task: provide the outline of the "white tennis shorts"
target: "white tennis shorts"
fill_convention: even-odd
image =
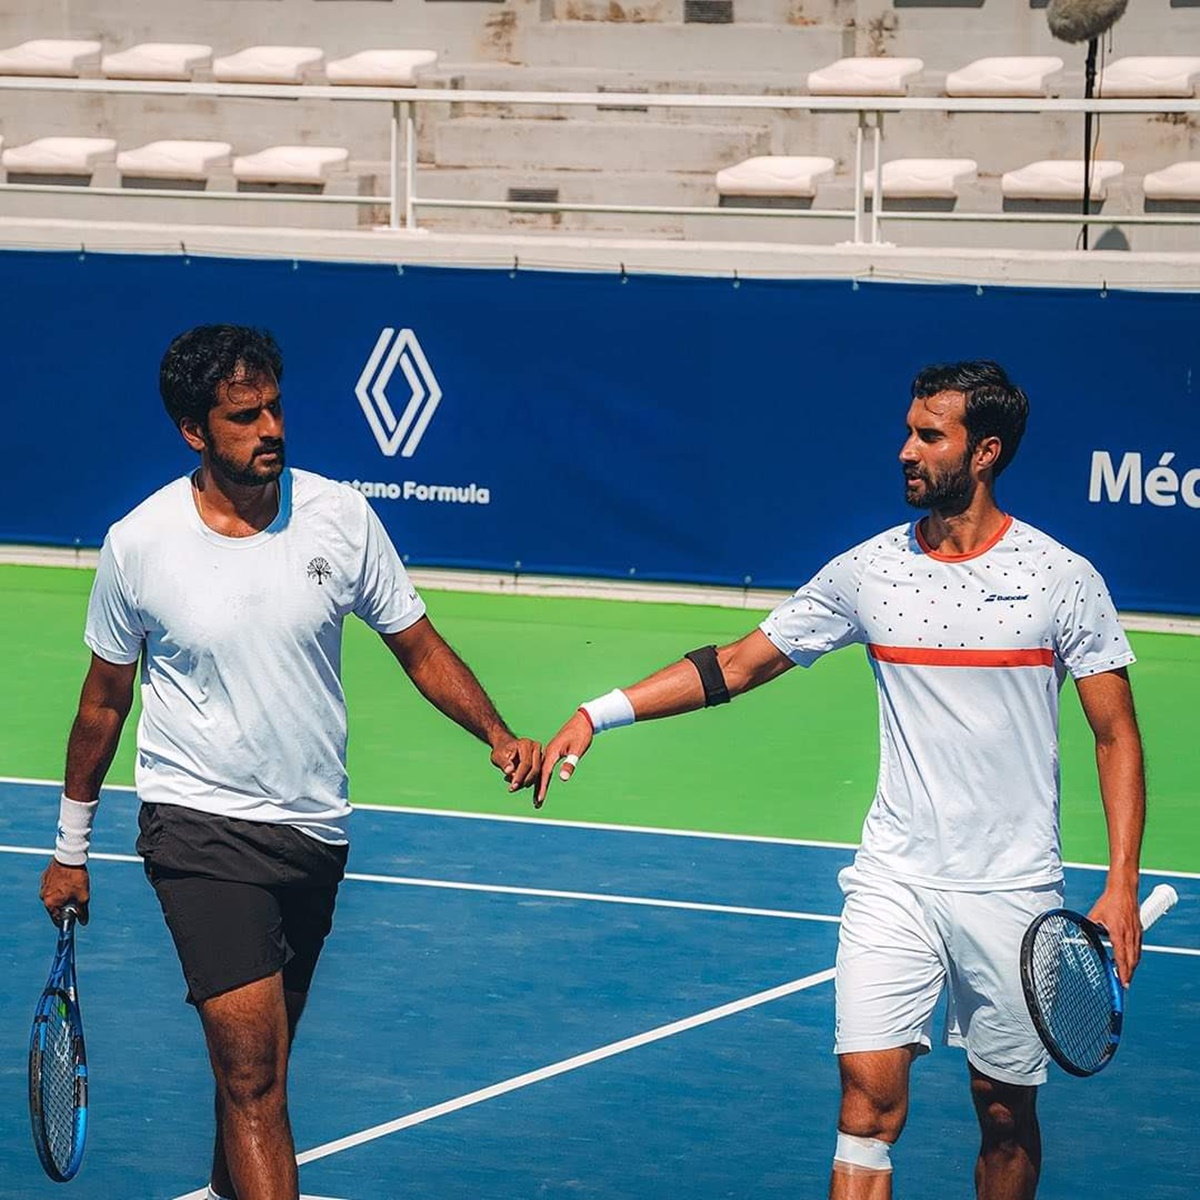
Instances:
[[[1029,1017],[1020,982],[1019,954],[1023,933],[1037,913],[1061,905],[1061,884],[1030,889],[979,893],[919,888],[849,866],[840,873],[839,882],[845,897],[836,968],[836,1017],[835,1054],[882,1050],[914,1044],[926,1051],[932,1046],[933,1015],[944,986],[948,993],[944,1043],[965,1048],[970,1062],[982,1073],[1001,1082],[1030,1086],[1046,1082],[1048,1058]]]

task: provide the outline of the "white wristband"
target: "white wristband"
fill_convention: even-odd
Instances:
[[[94,818],[99,801],[79,802],[72,800],[64,793],[61,798],[54,857],[60,864],[68,866],[84,866],[87,862],[90,839]]]
[[[609,729],[616,728],[634,723],[636,719],[633,707],[626,694],[621,689],[615,689],[606,694],[581,705],[579,710],[585,713],[592,725],[594,735]]]

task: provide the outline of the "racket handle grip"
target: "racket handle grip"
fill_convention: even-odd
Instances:
[[[1140,907],[1140,914],[1143,930],[1147,930],[1158,920],[1174,907],[1178,900],[1178,894],[1172,886],[1165,884],[1161,884],[1155,887]]]

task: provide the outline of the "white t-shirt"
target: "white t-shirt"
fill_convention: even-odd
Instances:
[[[142,802],[175,804],[236,818],[296,825],[324,841],[345,841],[341,820],[348,815],[346,764],[346,709],[340,673],[343,620],[352,612],[379,633],[396,633],[416,623],[426,610],[386,532],[360,492],[312,473],[289,469],[280,477],[280,512],[268,528],[247,538],[228,538],[205,526],[196,509],[188,476],[168,484],[111,527],[103,546],[88,611],[85,641],[106,662],[129,664],[141,657],[142,712],[137,735],[136,785]]]
[[[970,556],[939,555],[922,543],[916,523],[893,528],[834,559],[763,622],[761,628],[776,647],[799,665],[809,666],[825,653],[852,643],[864,643],[877,681],[881,734],[880,769],[876,793],[864,825],[858,864],[924,886],[965,891],[1026,888],[1060,881],[1058,711],[1059,691],[1067,673],[1075,679],[1124,666],[1135,661],[1104,582],[1092,565],[1045,534],[1010,518],[993,543]]]

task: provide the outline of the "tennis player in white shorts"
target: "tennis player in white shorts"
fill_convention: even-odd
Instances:
[[[922,888],[851,866],[840,872],[839,883],[845,896],[837,959],[835,1049],[837,1055],[912,1046],[926,1053],[933,1044],[935,1010],[944,989],[948,997],[943,1043],[964,1048],[972,1065],[991,1079],[1020,1086],[1035,1086],[1046,1081],[1048,1057],[1030,1019],[1020,984],[1019,949],[1024,930],[1038,913],[1062,904],[1059,884],[984,893]]]
[[[1136,888],[1145,803],[1141,745],[1126,668],[1134,659],[1104,582],[1088,561],[997,507],[993,488],[1023,436],[1029,401],[995,362],[977,361],[925,368],[914,379],[901,458],[907,502],[929,512],[922,520],[894,527],[837,557],[741,641],[701,648],[629,688],[615,690],[583,705],[547,746],[535,802],[541,803],[555,771],[568,780],[598,731],[718,704],[846,645],[864,645],[878,688],[881,738],[879,778],[855,863],[839,877],[845,897],[836,973],[836,1049],[843,1088],[830,1190],[833,1200],[887,1200],[891,1195],[891,1149],[906,1122],[911,1062],[931,1047],[939,996],[949,993],[945,1041],[965,1048],[981,1139],[975,1174],[978,1194],[991,1200],[1027,1200],[1035,1194],[1042,1157],[1035,1087],[1046,1079],[1046,1057],[1022,1001],[1018,960],[1022,934],[1034,916],[1060,902],[1058,707],[1061,684],[1071,676],[1096,740],[1098,770],[1110,841],[1109,874],[1090,917],[1109,928],[1119,974],[1128,983],[1141,951]]]

